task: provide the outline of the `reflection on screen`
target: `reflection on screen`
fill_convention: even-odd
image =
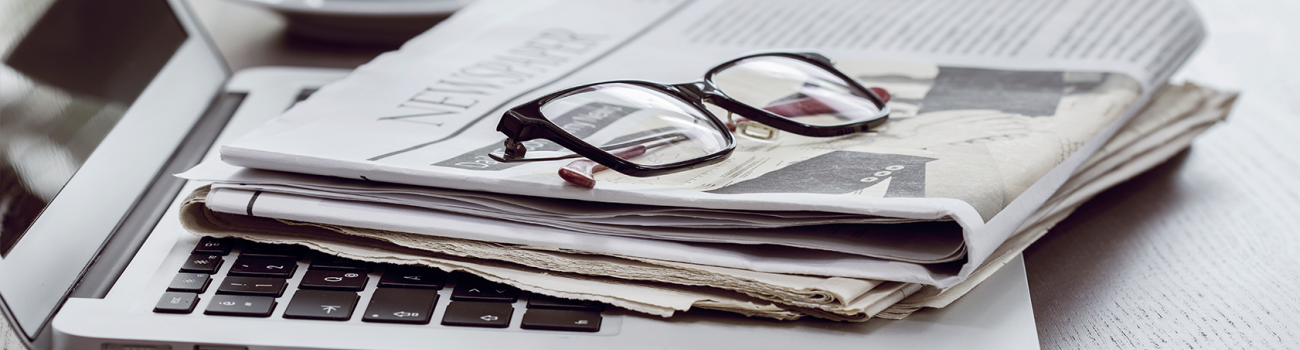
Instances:
[[[0,54],[4,61],[0,68],[0,256],[5,256],[86,160],[185,39],[186,35],[165,0],[102,1],[98,0],[31,0],[27,1],[0,1]],[[86,203],[87,210],[93,210],[94,203]]]

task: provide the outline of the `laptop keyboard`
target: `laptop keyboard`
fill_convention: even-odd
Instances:
[[[450,288],[449,299],[437,324],[452,327],[509,328],[514,317],[522,318],[518,324],[521,329],[569,332],[600,332],[604,304],[592,302],[568,300],[523,292],[511,286],[496,283],[465,273],[447,273],[433,268],[371,263],[342,258],[312,251],[301,246],[261,244],[239,240],[203,237],[194,249],[154,308],[155,313],[189,314],[199,312],[205,315],[228,317],[271,317],[282,302],[286,303],[281,318],[321,321],[346,321],[358,319],[362,322],[426,325],[433,323],[441,291]],[[526,299],[526,307],[517,311],[515,302]],[[197,308],[204,297],[210,299],[202,309]],[[370,283],[371,278],[378,278],[378,283]],[[221,273],[227,263],[230,267]]]

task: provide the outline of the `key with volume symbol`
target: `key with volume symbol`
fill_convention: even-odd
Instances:
[[[435,290],[402,288],[380,288],[375,290],[362,320],[366,322],[400,323],[413,324],[428,324],[439,296]]]

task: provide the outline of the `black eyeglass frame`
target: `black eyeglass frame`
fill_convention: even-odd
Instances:
[[[710,69],[700,81],[669,85],[637,80],[621,80],[592,83],[564,89],[511,108],[504,113],[497,127],[498,131],[506,135],[504,157],[489,154],[495,161],[508,162],[541,161],[583,157],[629,176],[646,177],[687,170],[710,165],[725,160],[735,148],[735,140],[727,125],[703,105],[707,102],[754,121],[780,130],[811,137],[831,137],[867,131],[886,123],[890,113],[884,99],[834,67],[832,61],[824,55],[809,52],[799,53],[778,52],[747,55],[723,63]],[[726,147],[709,155],[684,161],[657,165],[642,165],[633,163],[580,139],[557,126],[541,113],[541,107],[552,101],[589,90],[591,87],[611,84],[627,84],[654,90],[688,105],[707,116],[712,125],[724,136]],[[857,96],[868,98],[880,109],[874,118],[837,125],[813,125],[800,122],[735,100],[719,90],[713,80],[714,75],[745,60],[758,57],[785,57],[811,64],[841,79]],[[524,159],[527,149],[521,142],[535,139],[549,140],[577,154],[572,157]]]

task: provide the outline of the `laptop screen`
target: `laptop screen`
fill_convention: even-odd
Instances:
[[[6,256],[41,213],[73,176],[188,36],[165,0],[111,1],[89,0],[0,1],[0,57],[4,58],[0,71],[0,257]]]

